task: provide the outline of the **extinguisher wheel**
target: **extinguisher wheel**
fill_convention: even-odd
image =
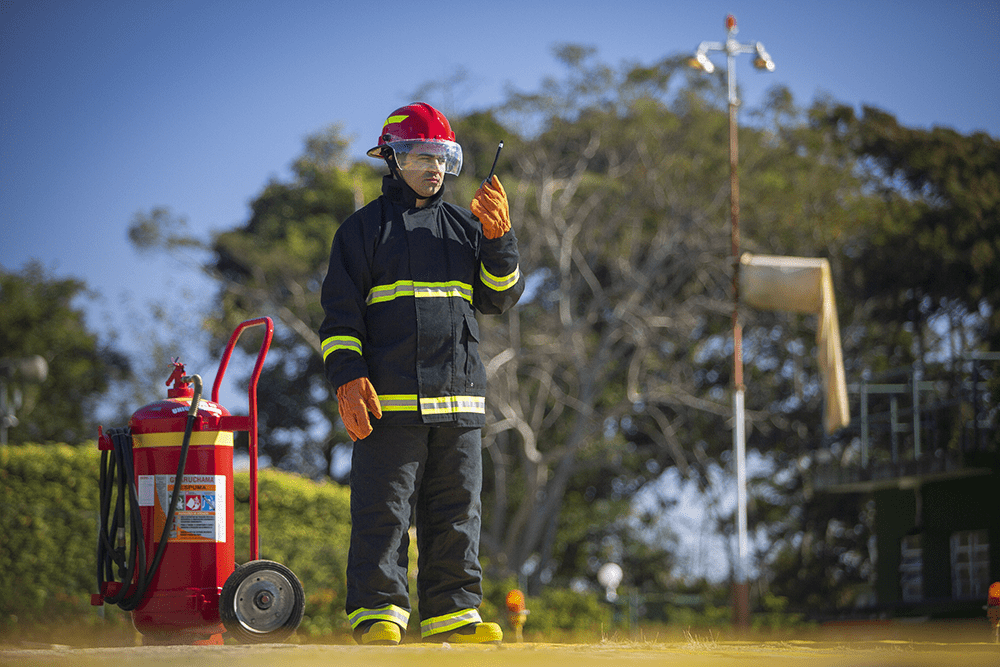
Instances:
[[[280,643],[293,634],[302,620],[304,609],[304,590],[299,580],[290,569],[279,563],[265,560],[256,560],[240,566],[229,576],[222,589],[219,607],[220,617],[227,631],[242,643]]]

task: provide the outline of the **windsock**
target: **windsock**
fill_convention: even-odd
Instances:
[[[818,363],[823,380],[826,399],[824,415],[824,426],[827,434],[847,425],[850,421],[838,319],[830,266],[827,259],[753,255],[745,252],[740,258],[740,296],[745,303],[759,309],[813,313],[818,315],[817,339]]]

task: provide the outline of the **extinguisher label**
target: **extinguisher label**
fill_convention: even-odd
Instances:
[[[153,506],[155,497],[154,484],[154,475],[140,475],[138,479],[138,486],[137,490],[138,502],[140,506]]]
[[[168,535],[168,542],[226,542],[226,475],[185,475],[179,490],[172,529]],[[151,505],[154,510],[154,535],[161,535],[165,525],[171,497],[174,491],[175,475],[140,475],[138,493],[140,505]]]

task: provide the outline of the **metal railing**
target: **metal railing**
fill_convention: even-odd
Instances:
[[[834,459],[827,458],[815,480],[821,485],[879,480],[950,471],[970,465],[980,466],[984,460],[983,454],[991,451],[1000,455],[994,435],[1000,428],[1000,407],[991,394],[989,384],[1000,371],[1000,351],[969,355],[949,365],[927,364],[894,371],[848,385],[848,392],[859,418],[855,423],[824,440],[824,449],[834,454]],[[837,443],[841,443],[843,456],[836,456]]]

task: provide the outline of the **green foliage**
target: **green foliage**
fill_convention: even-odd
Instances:
[[[467,208],[475,191],[488,174],[496,153],[499,140],[504,140],[504,147],[497,161],[495,173],[504,184],[511,181],[513,159],[509,156],[518,154],[523,148],[523,140],[516,133],[499,123],[491,112],[478,112],[450,121],[463,149],[463,164],[461,176],[448,181],[444,196],[462,206]]]
[[[754,615],[751,626],[756,630],[779,630],[791,628],[800,628],[807,625],[804,614],[788,611],[789,599],[771,594],[765,594],[760,601],[762,611]]]
[[[714,628],[724,628],[731,625],[733,612],[732,608],[728,606],[712,605],[707,605],[701,608],[689,606],[668,605],[665,610],[667,619],[670,624],[678,627],[703,629]]]
[[[543,589],[537,603],[533,605],[533,598],[528,598],[528,605],[532,605],[531,628],[542,636],[551,635],[556,630],[588,631],[595,635],[610,623],[612,613],[609,607],[601,602],[595,593],[578,593],[564,588],[548,587]]]
[[[867,226],[865,242],[859,244],[858,287],[864,297],[881,307],[880,316],[916,324],[918,345],[920,331],[935,315],[956,316],[955,305],[960,303],[966,313],[976,313],[984,303],[990,306],[988,318],[980,318],[976,334],[994,349],[1000,344],[1000,273],[996,269],[1000,256],[1000,140],[981,132],[965,135],[941,126],[928,130],[901,126],[892,115],[874,107],[863,107],[861,115],[844,105],[826,104],[813,109],[813,124],[831,139],[854,153],[867,167],[868,186],[883,199],[892,215]]]
[[[42,384],[22,383],[17,377],[7,381],[8,399],[18,390],[22,395],[21,405],[15,413],[20,423],[9,430],[8,443],[15,444],[30,442],[68,442],[76,445],[93,435],[89,418],[97,401],[106,391],[111,381],[127,377],[129,370],[128,362],[120,352],[101,343],[85,324],[83,312],[73,302],[85,294],[85,285],[76,279],[58,279],[50,275],[37,263],[30,263],[19,273],[0,272],[0,354],[5,359],[17,359],[37,355],[45,359],[49,371]]]
[[[99,455],[95,449],[55,445],[46,446],[26,444],[20,447],[0,447],[0,547],[0,597],[3,601],[0,616],[0,632],[11,632],[35,623],[95,617],[89,606],[89,595],[96,590],[95,548],[98,523],[98,493]]]
[[[771,544],[767,560],[770,573],[770,593],[787,601],[789,612],[811,614],[819,610],[835,610],[849,608],[855,604],[854,595],[862,584],[871,580],[874,564],[873,555],[868,552],[867,542],[874,528],[874,502],[859,494],[817,494],[792,511],[801,517],[794,525],[799,533],[792,539],[776,537]]]

